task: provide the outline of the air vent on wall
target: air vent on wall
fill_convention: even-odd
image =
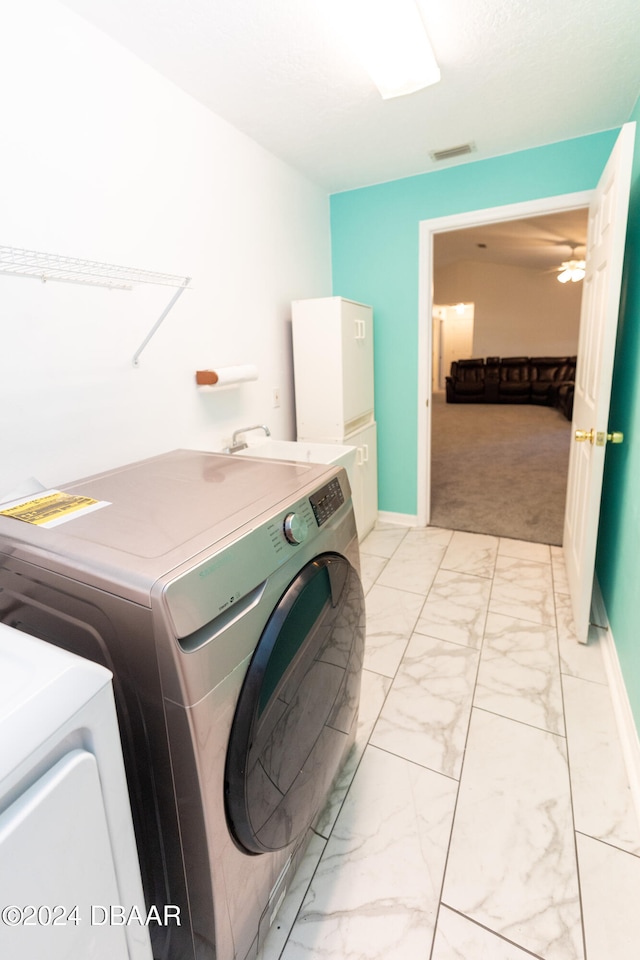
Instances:
[[[433,161],[441,161],[451,159],[471,153],[475,150],[475,144],[471,143],[465,144],[437,151],[431,151],[430,155]]]

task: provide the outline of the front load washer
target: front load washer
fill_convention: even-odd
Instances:
[[[176,451],[64,486],[63,492],[87,499],[94,510],[67,514],[68,520],[50,528],[37,523],[48,516],[32,503],[31,522],[0,515],[0,621],[105,665],[112,673],[147,908],[179,907],[180,922],[149,925],[156,960],[242,960],[256,955],[355,734],[364,639],[364,608],[356,533],[347,475],[342,468],[244,458],[191,451]]]

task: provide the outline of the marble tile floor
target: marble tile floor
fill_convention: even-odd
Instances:
[[[555,547],[432,528],[421,530],[379,525],[360,546],[367,613],[367,641],[358,739],[259,955],[259,960],[622,960],[640,959],[640,834],[618,739],[602,654],[597,644],[578,645],[573,634],[561,549]]]

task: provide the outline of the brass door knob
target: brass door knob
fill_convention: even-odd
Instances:
[[[621,432],[614,432],[605,434],[604,432],[596,432],[593,428],[588,431],[582,430],[576,430],[574,436],[576,442],[584,442],[588,440],[590,444],[602,447],[607,441],[618,445],[624,441],[624,434]]]

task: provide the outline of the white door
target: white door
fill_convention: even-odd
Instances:
[[[580,642],[587,643],[588,634],[605,451],[607,440],[609,406],[619,306],[635,128],[635,123],[623,126],[590,205],[584,286],[582,302],[572,429],[572,446],[570,458],[563,544],[577,637]]]

